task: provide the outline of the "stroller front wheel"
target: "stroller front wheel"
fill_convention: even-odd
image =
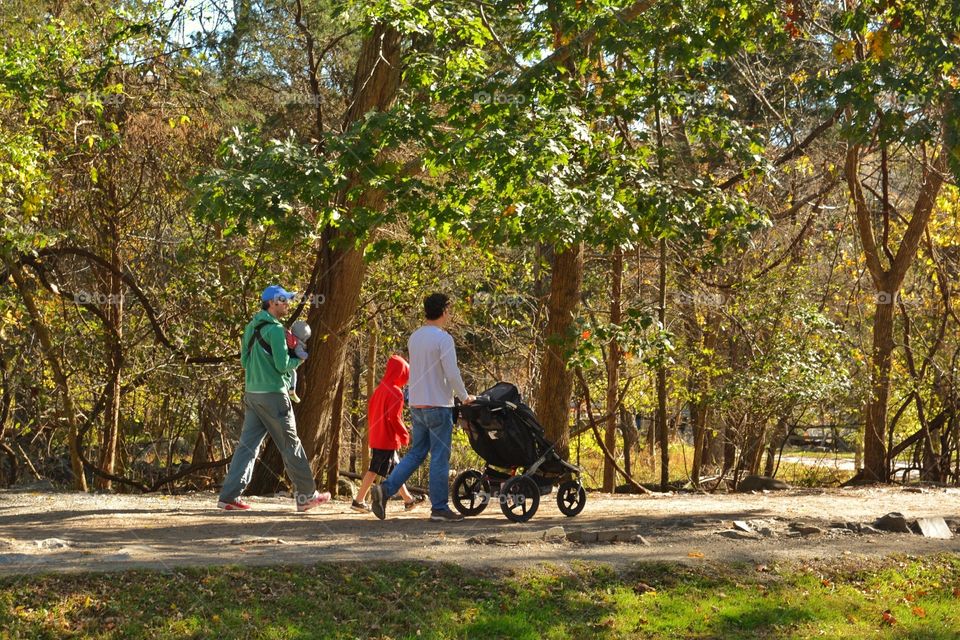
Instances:
[[[531,478],[520,475],[511,478],[503,484],[499,496],[501,509],[506,517],[513,522],[526,522],[535,514],[539,506],[540,492],[538,485]]]
[[[567,480],[558,487],[557,496],[557,501],[558,507],[563,514],[569,517],[575,516],[581,512],[585,506],[586,494],[584,489],[579,481]]]
[[[489,505],[490,493],[490,487],[489,483],[478,470],[470,469],[461,473],[455,478],[452,489],[453,502],[456,509],[464,516],[474,516],[479,514]]]

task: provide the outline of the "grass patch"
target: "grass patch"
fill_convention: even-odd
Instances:
[[[960,555],[946,555],[929,558],[895,558],[850,565],[755,566],[642,564],[620,573],[599,565],[544,566],[512,572],[468,571],[452,565],[389,563],[378,566],[347,564],[260,568],[220,567],[167,573],[140,571],[112,574],[46,575],[0,579],[0,638],[52,638],[75,637],[114,638],[467,638],[552,639],[585,637],[670,639],[677,638],[894,638],[955,639],[960,633]]]
[[[840,486],[856,474],[853,470],[841,470],[829,462],[818,464],[806,464],[782,461],[776,473],[776,478],[796,487],[808,487],[815,488]]]

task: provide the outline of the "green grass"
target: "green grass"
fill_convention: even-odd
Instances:
[[[786,566],[639,564],[621,573],[599,565],[576,564],[571,568],[544,566],[512,572],[469,571],[450,565],[390,563],[377,567],[355,564],[324,564],[302,567],[244,568],[234,566],[163,573],[142,571],[112,574],[42,575],[0,580],[0,638],[96,637],[101,638],[472,638],[546,639],[573,638],[791,638],[871,638],[952,639],[960,637],[960,556],[945,555],[931,558],[893,558],[839,567],[835,564]]]

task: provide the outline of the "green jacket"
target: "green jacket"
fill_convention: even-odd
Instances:
[[[285,327],[266,310],[260,310],[245,327],[241,345],[241,364],[245,371],[245,391],[250,392],[281,392],[286,393],[290,382],[290,374],[303,362],[298,358],[289,356],[286,341]],[[260,330],[260,334],[271,347],[273,356],[269,355],[254,337],[254,327],[263,322],[268,322]]]

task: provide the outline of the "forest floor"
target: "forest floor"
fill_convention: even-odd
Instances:
[[[251,512],[225,512],[215,509],[216,495],[208,492],[183,495],[124,495],[45,491],[0,490],[0,576],[46,572],[114,571],[138,568],[170,569],[191,566],[297,564],[321,561],[368,562],[381,559],[452,562],[468,568],[513,568],[541,563],[597,562],[622,567],[641,561],[763,563],[783,561],[873,558],[896,554],[923,555],[960,552],[960,488],[864,487],[844,489],[805,489],[743,494],[676,493],[646,496],[589,493],[583,513],[569,519],[559,512],[553,495],[543,497],[537,514],[526,524],[509,523],[495,503],[478,516],[456,523],[432,523],[426,506],[405,514],[399,502],[389,504],[387,521],[351,511],[348,502],[338,500],[306,514],[297,514],[290,498],[253,498]],[[911,533],[857,531],[889,512],[899,512],[907,519],[943,517],[954,534],[953,539],[934,539]],[[734,521],[751,530],[735,532]],[[532,539],[549,530],[546,541]]]

